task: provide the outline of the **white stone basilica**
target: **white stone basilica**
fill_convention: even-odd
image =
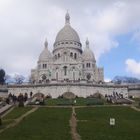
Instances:
[[[128,96],[129,90],[127,85],[117,85],[110,83],[104,82],[104,75],[103,68],[98,68],[96,64],[94,53],[91,50],[87,39],[86,42],[84,52],[82,49],[82,45],[79,37],[76,31],[71,27],[70,22],[70,17],[68,12],[65,17],[65,25],[58,33],[56,37],[54,45],[53,52],[51,53],[48,48],[48,43],[46,40],[44,49],[40,55],[38,61],[37,68],[31,70],[31,83],[19,85],[8,85],[8,93],[17,95],[20,93],[25,93],[30,94],[31,91],[33,94],[40,93],[44,94],[46,96],[50,96],[53,98],[57,98],[60,96],[64,95],[71,96],[70,92],[76,96],[85,98],[94,94],[99,93],[103,95],[103,96],[108,95],[112,95],[113,91],[123,94],[124,96]]]
[[[33,83],[45,83],[54,81],[59,83],[64,82],[75,82],[88,81],[96,83],[103,82],[104,80],[104,73],[103,68],[98,68],[96,64],[96,60],[94,54],[90,48],[88,39],[86,40],[84,52],[82,49],[82,44],[81,44],[79,36],[75,30],[71,27],[70,22],[70,17],[68,12],[67,11],[65,18],[65,25],[58,33],[55,40],[54,45],[53,52],[51,53],[48,48],[48,44],[47,39],[44,44],[44,49],[40,55],[38,61],[37,68],[31,70],[31,79]]]

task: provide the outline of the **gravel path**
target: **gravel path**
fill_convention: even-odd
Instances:
[[[72,107],[72,113],[70,121],[71,132],[72,136],[72,140],[81,140],[81,138],[79,134],[78,133],[76,127],[77,129],[77,122],[75,110],[75,107]]]

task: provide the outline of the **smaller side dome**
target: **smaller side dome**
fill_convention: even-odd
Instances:
[[[48,61],[52,58],[52,54],[51,53],[48,49],[48,43],[46,39],[44,43],[45,48],[44,49],[41,53],[39,57],[39,61]]]
[[[90,48],[89,47],[89,42],[87,38],[86,43],[86,47],[83,52],[82,57],[84,61],[95,61],[96,62],[94,54]]]

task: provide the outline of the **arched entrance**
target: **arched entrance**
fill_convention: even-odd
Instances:
[[[74,93],[70,92],[66,92],[64,93],[63,93],[62,97],[66,99],[75,99],[76,97],[76,95]]]
[[[46,96],[42,93],[37,93],[35,94],[34,94],[33,98],[40,99],[45,97]]]

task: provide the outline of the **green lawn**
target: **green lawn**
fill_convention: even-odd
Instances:
[[[0,140],[71,140],[70,128],[69,124],[69,120],[71,116],[71,109],[69,108],[39,108],[38,110],[31,114],[23,120],[20,124],[13,128],[10,128],[6,130],[2,133],[0,135]]]
[[[140,106],[136,106],[136,107],[140,109]]]
[[[32,109],[32,107],[22,107],[18,108],[20,107],[16,107],[2,119],[5,119],[3,120],[8,119],[15,119],[19,117],[23,114]]]
[[[132,104],[135,106],[139,106],[140,102],[140,98],[135,98],[133,99],[132,100],[136,101]]]
[[[102,103],[106,102],[102,99],[90,98],[79,98],[68,100],[70,99],[59,98],[61,99],[46,99],[45,102],[46,105],[50,106],[65,105],[69,105],[73,104],[77,106],[86,106],[88,104],[95,105],[99,105],[97,104],[102,102]],[[74,104],[74,100],[76,100],[76,104]]]
[[[135,111],[128,107],[98,107],[90,108],[86,107],[88,108],[82,108],[76,109],[77,117],[78,120],[87,120],[85,121],[78,121],[78,133],[81,135],[82,139],[83,140],[139,140],[140,138],[140,112]],[[111,116],[112,117],[116,119],[116,125],[113,127],[112,128],[109,124],[109,120]]]
[[[11,123],[15,121],[13,120],[16,119],[28,111],[32,109],[32,107],[21,108],[15,107],[14,109],[3,118],[2,119],[2,126],[0,126],[0,129],[5,128],[3,127],[7,127],[5,126]]]
[[[77,119],[78,121],[77,130],[83,140],[139,140],[140,138],[140,112],[138,112],[134,110],[129,107],[118,107],[120,106],[114,107],[107,107],[102,106],[98,107],[92,107],[80,108],[76,108]],[[41,107],[36,111],[28,116],[21,122],[16,127],[7,129],[2,133],[0,135],[0,140],[72,140],[70,132],[69,120],[71,116],[71,108],[51,108]],[[14,119],[20,116],[27,111],[31,109],[32,108],[29,107],[25,108],[16,108],[10,113],[6,116],[5,115],[4,120],[8,120],[8,121],[4,123],[10,123],[10,121],[14,121]],[[109,124],[109,119],[111,118],[115,118],[116,120],[116,124],[113,128]]]
[[[61,98],[59,99],[46,99],[45,102],[46,105],[51,106],[64,105],[69,105],[73,104],[73,100],[70,100]]]
[[[140,98],[133,98],[132,100],[139,102],[140,102]]]

